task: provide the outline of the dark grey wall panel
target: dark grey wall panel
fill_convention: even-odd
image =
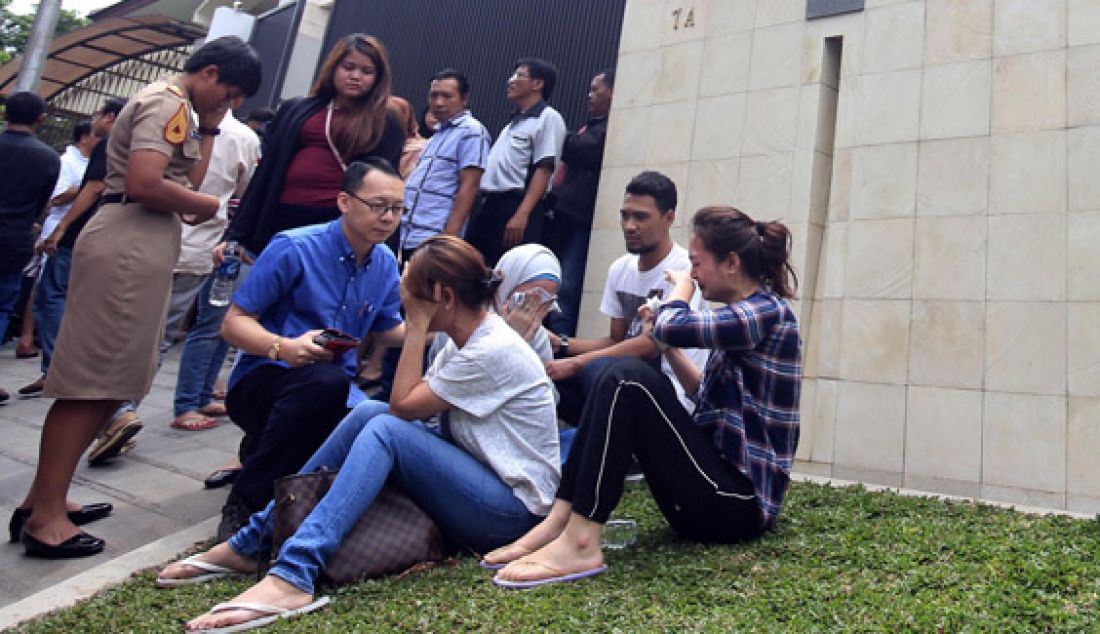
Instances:
[[[251,43],[259,55],[263,63],[263,80],[256,95],[245,100],[235,112],[242,121],[253,109],[263,106],[274,106],[274,102],[281,89],[281,82],[276,79],[282,76],[278,68],[279,62],[284,56],[284,51],[290,38],[295,16],[295,4],[288,4],[287,6],[270,11],[258,18],[252,36]]]
[[[548,58],[560,71],[551,104],[563,114],[570,129],[577,129],[585,120],[588,82],[598,70],[616,63],[625,0],[336,0],[324,47],[326,52],[339,37],[358,31],[378,36],[388,49],[394,76],[394,94],[407,98],[418,112],[425,106],[430,77],[439,69],[452,65],[468,75],[471,83],[471,109],[495,137],[507,121],[510,105],[505,96],[505,84],[516,58],[527,56]]]
[[[807,0],[807,6],[806,15],[807,19],[811,19],[847,13],[861,11],[864,9],[865,0]]]

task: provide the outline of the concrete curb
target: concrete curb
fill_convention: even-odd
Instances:
[[[1033,507],[998,501],[926,491],[865,483],[828,477],[792,472],[790,480],[819,484],[824,484],[841,487],[861,486],[869,491],[890,491],[904,496],[923,497],[962,502],[968,502],[1012,510],[1029,515],[1056,515],[1085,520],[1091,520],[1097,517],[1092,514],[1040,507]]]
[[[162,564],[198,543],[209,539],[215,534],[220,515],[206,520],[129,552],[28,597],[0,609],[0,629],[7,629],[25,621],[59,609],[67,608],[103,590],[121,583],[140,570]]]

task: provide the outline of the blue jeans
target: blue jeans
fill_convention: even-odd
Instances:
[[[367,400],[350,412],[302,469],[304,474],[322,467],[340,471],[332,487],[291,538],[284,543],[270,572],[305,592],[314,593],[314,581],[347,533],[367,510],[390,476],[435,520],[450,539],[477,552],[484,552],[516,540],[542,519],[530,513],[512,491],[489,467],[417,422],[409,422],[387,414],[388,404]],[[229,539],[230,548],[245,557],[256,558],[270,546],[270,520],[274,505],[271,501],[263,511],[253,514],[248,525]]]
[[[591,232],[591,223],[586,223],[559,212],[545,227],[543,242],[557,255],[561,268],[561,282],[556,299],[561,310],[548,315],[545,322],[547,327],[557,333],[572,336],[576,334]]]
[[[7,330],[11,312],[13,311],[18,301],[20,295],[22,274],[18,271],[12,273],[0,274],[0,341],[2,339]]]
[[[211,402],[214,385],[230,346],[220,335],[220,328],[229,306],[218,307],[210,304],[209,295],[214,276],[210,275],[199,290],[196,318],[186,337],[181,353],[174,402],[174,415],[178,416],[189,411],[195,411]]]
[[[73,253],[71,248],[59,246],[55,255],[49,257],[43,267],[34,296],[33,311],[41,352],[41,368],[43,375],[48,371],[66,304],[68,286]]]

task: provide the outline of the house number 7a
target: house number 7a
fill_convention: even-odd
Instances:
[[[695,10],[693,5],[686,10],[682,6],[673,10],[671,14],[674,19],[673,29],[678,30],[682,28],[687,29],[695,27]]]

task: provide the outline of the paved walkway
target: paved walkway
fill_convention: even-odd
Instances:
[[[75,477],[69,499],[82,503],[108,501],[115,505],[112,515],[87,527],[90,532],[107,540],[105,553],[83,559],[55,561],[25,558],[21,544],[7,544],[7,522],[13,509],[22,499],[32,479],[38,453],[41,427],[51,399],[15,397],[16,389],[38,377],[39,359],[16,359],[10,342],[0,352],[0,385],[14,395],[0,409],[0,518],[3,522],[3,545],[0,549],[0,609],[11,604],[169,536],[180,534],[199,539],[213,535],[212,523],[203,526],[204,530],[191,530],[219,513],[227,489],[207,491],[201,482],[210,471],[225,463],[235,453],[240,437],[239,429],[226,419],[216,428],[195,433],[170,429],[172,400],[178,367],[179,345],[170,351],[150,393],[138,411],[146,426],[136,438],[137,446],[129,453],[105,467],[91,468],[82,460]]]

